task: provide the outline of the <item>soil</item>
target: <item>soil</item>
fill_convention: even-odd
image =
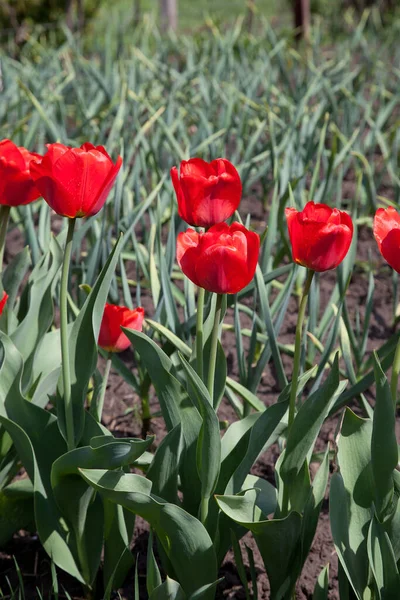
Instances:
[[[347,294],[347,302],[350,318],[354,322],[357,308],[363,316],[368,288],[368,276],[363,266],[371,260],[376,274],[374,300],[368,345],[368,352],[379,347],[394,331],[393,306],[391,271],[381,258],[369,227],[364,226],[358,231],[357,262]],[[50,561],[41,546],[36,535],[22,531],[15,535],[13,539],[0,553],[0,587],[6,595],[8,588],[7,577],[14,588],[17,584],[17,575],[14,560],[15,556],[26,583],[26,598],[39,597],[35,589],[47,591],[51,583]],[[332,541],[329,524],[329,501],[327,496],[322,507],[321,515],[314,542],[296,589],[296,599],[301,600],[311,598],[316,581],[322,567],[329,563],[329,600],[338,599],[337,558]],[[139,417],[139,399],[129,386],[116,374],[111,373],[108,386],[104,414],[104,423],[117,437],[141,436],[142,426]],[[226,557],[219,575],[224,578],[217,591],[217,599],[230,598],[242,599],[246,597],[230,551]],[[146,598],[145,585],[145,557],[147,546],[148,526],[142,519],[137,518],[132,550],[135,555],[139,555],[139,568],[141,593],[140,598]],[[258,576],[257,583],[259,600],[269,599],[269,586],[260,554],[250,535],[242,539],[243,558],[246,565],[247,557],[243,542],[253,549]],[[257,394],[268,406],[276,401],[279,391],[274,371],[269,364],[263,375]],[[272,447],[257,462],[252,469],[254,473],[274,482],[274,465],[279,455],[277,447]],[[297,300],[292,297],[279,339],[283,343],[293,343],[297,313]],[[324,423],[316,446],[317,450],[322,450],[335,440],[339,414]],[[78,583],[65,573],[58,571],[60,598],[66,597],[62,590],[67,590],[71,598],[82,598],[82,591]],[[224,331],[223,344],[227,357],[230,375],[237,376],[237,362],[234,335]],[[335,272],[328,272],[320,276],[321,294],[321,305],[324,309],[329,299],[336,276]],[[166,433],[162,418],[153,418],[151,424],[151,431],[155,436],[156,446]],[[250,208],[255,218],[254,226],[261,232],[266,225],[262,221],[263,213],[255,203]],[[222,402],[218,418],[231,422],[236,418],[229,404]],[[133,599],[133,573],[130,573],[121,594],[124,599]],[[10,235],[8,248],[9,256],[14,255],[21,243],[14,230]],[[284,367],[290,380],[292,360],[283,355]],[[149,297],[143,301],[147,316],[152,316],[152,305]],[[133,357],[129,349],[122,357],[129,365],[133,365]],[[158,411],[157,400],[151,397],[152,412]],[[243,207],[243,213],[250,209],[249,205]],[[367,396],[373,397],[373,390],[369,390]],[[227,314],[227,323],[233,317]],[[250,571],[246,571],[250,582]]]

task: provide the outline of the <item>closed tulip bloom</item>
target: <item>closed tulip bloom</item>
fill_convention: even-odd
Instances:
[[[376,211],[373,228],[374,235],[378,245],[380,252],[389,265],[399,273],[400,273],[400,214],[392,207],[385,209],[381,208]]]
[[[346,212],[330,207],[325,204],[316,204],[312,201],[307,203],[302,211],[298,211],[294,208],[286,208],[285,212],[292,249],[293,261],[313,271],[322,272],[336,268],[344,259],[349,249],[352,240],[353,230],[353,224],[350,216]]]
[[[28,204],[39,198],[41,194],[35,185],[29,170],[30,162],[34,159],[41,159],[40,155],[29,151],[23,147],[17,147],[11,140],[5,139],[0,142],[0,204],[12,207],[22,205]]]
[[[102,146],[95,146],[90,143],[85,143],[79,148],[72,148],[59,143],[47,145],[48,150],[41,161],[33,161],[30,166],[31,173],[42,196],[54,211],[60,215],[71,218],[93,216],[102,208],[114,183],[122,163],[122,157],[118,157],[115,164]]]
[[[124,306],[120,306],[106,303],[100,328],[98,343],[100,347],[109,352],[121,352],[125,350],[130,346],[130,342],[128,338],[121,329],[121,327],[142,331],[144,316],[144,309],[140,307],[132,310]]]
[[[181,218],[191,225],[207,228],[215,224],[220,223],[231,217],[239,205],[242,191],[242,186],[239,174],[233,165],[227,159],[216,159],[209,163],[199,158],[195,158],[187,161],[182,161],[180,167],[180,175],[176,167],[171,168],[171,176],[178,203],[178,212]]]
[[[3,291],[3,295],[1,300],[0,301],[0,315],[2,314],[9,296],[8,295],[5,291]]]
[[[195,284],[209,291],[221,294],[233,294],[238,292],[249,284],[254,275],[258,260],[260,241],[259,235],[246,229],[242,224],[234,223],[230,226],[224,223],[212,226],[206,233],[199,233],[191,229],[178,235],[177,244],[177,259],[180,267],[185,275]]]

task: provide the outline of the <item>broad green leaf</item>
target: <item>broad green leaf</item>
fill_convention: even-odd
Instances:
[[[289,598],[299,574],[300,567],[299,562],[299,548],[302,520],[301,515],[293,511],[284,519],[261,520],[262,514],[256,503],[257,490],[248,490],[241,495],[233,496],[217,496],[216,499],[221,510],[234,521],[246,527],[252,531],[263,559],[270,583],[271,591],[271,600],[277,600],[281,598]]]
[[[77,444],[82,436],[85,422],[84,409],[84,403],[89,381],[96,367],[98,354],[97,343],[104,307],[111,282],[118,260],[122,244],[121,236],[115,246],[72,327],[69,337],[69,348],[71,375],[71,395],[73,407],[75,444]],[[58,420],[61,432],[65,438],[64,407],[62,401],[62,376],[59,381],[58,414]]]
[[[329,584],[329,564],[325,565],[319,574],[314,590],[313,596],[313,600],[328,600]]]
[[[376,585],[378,598],[381,600],[393,600],[398,596],[400,588],[400,578],[392,546],[388,536],[382,525],[374,515],[371,521],[368,533],[368,556]]]
[[[207,583],[212,583],[216,580],[217,568],[215,553],[212,542],[206,530],[198,520],[176,505],[169,504],[151,495],[151,482],[141,476],[123,473],[122,471],[82,470],[81,473],[88,483],[108,499],[121,505],[144,518],[153,528],[174,570],[176,577],[186,594],[191,594]],[[213,594],[209,594],[205,596],[211,600]]]
[[[394,489],[393,484],[393,472],[398,463],[398,448],[395,429],[395,413],[389,385],[387,379],[380,366],[379,360],[376,356],[374,366],[376,385],[376,402],[373,417],[373,423],[371,445],[371,455],[373,476],[375,484],[374,488],[375,492],[375,500],[377,513],[382,521],[392,502]]]

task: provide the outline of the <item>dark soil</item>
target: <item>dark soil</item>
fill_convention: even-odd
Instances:
[[[378,348],[393,332],[393,307],[391,271],[383,262],[378,251],[370,228],[362,227],[359,232],[357,262],[347,294],[348,308],[353,324],[357,307],[363,315],[368,287],[368,275],[363,267],[372,257],[372,263],[376,267],[374,305],[371,321],[368,351]],[[8,588],[6,578],[10,580],[13,586],[17,586],[17,576],[13,556],[15,556],[26,583],[26,598],[38,597],[34,588],[48,590],[51,583],[50,562],[35,535],[20,531],[0,554],[0,586],[5,594]],[[332,541],[329,524],[329,503],[328,496],[323,504],[320,520],[313,545],[297,587],[296,596],[299,600],[311,598],[316,581],[322,567],[329,563],[329,600],[338,599],[337,558]],[[104,424],[117,436],[141,436],[142,424],[139,418],[139,399],[129,386],[116,374],[111,373],[104,412]],[[217,598],[245,598],[245,594],[234,564],[232,553],[228,553],[220,573],[224,580],[219,586]],[[131,549],[135,555],[139,554],[139,567],[142,597],[146,599],[145,588],[145,560],[148,525],[138,517]],[[279,390],[273,368],[267,366],[257,395],[268,405],[276,401]],[[247,535],[243,540],[253,550],[258,574],[258,596],[261,600],[269,598],[269,584],[265,574],[261,557],[251,536]],[[274,446],[254,464],[253,472],[273,482],[274,465],[278,457],[278,449]],[[292,297],[279,341],[293,344],[297,310],[297,300]],[[325,421],[316,448],[321,451],[333,442],[340,415]],[[231,374],[237,375],[237,362],[234,335],[225,331],[223,341]],[[61,589],[66,589],[72,598],[83,598],[80,586],[71,577],[60,571],[58,575],[61,597],[65,597]],[[329,300],[336,276],[335,272],[328,272],[320,276],[321,294],[321,307],[325,307]],[[165,427],[162,418],[154,418],[151,423],[151,432],[156,436],[156,446],[165,434]],[[257,230],[262,231],[266,224],[261,221],[263,214],[258,203],[251,206]],[[235,419],[233,411],[228,403],[223,403],[219,412],[220,419],[231,421]],[[121,594],[123,598],[133,599],[133,573],[131,573]],[[21,242],[13,231],[10,237],[9,254],[14,255],[14,245]],[[283,355],[284,365],[290,380],[292,359]],[[147,316],[152,316],[151,299],[144,301]],[[123,357],[127,364],[133,364],[132,351],[127,351]],[[151,400],[153,412],[158,409],[157,401],[153,396]],[[318,466],[311,464],[313,474]],[[243,213],[250,209],[249,202]],[[232,317],[228,313],[227,322]],[[242,543],[244,558],[246,553]]]

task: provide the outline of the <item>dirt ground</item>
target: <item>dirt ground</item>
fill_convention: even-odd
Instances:
[[[374,301],[368,350],[378,348],[394,331],[393,320],[392,271],[385,265],[378,251],[370,228],[362,227],[359,232],[357,262],[347,294],[350,317],[354,319],[356,307],[364,307],[368,287],[368,277],[362,266],[371,257],[376,269]],[[36,535],[22,531],[15,535],[12,541],[0,551],[0,587],[6,595],[8,590],[7,577],[14,587],[18,581],[13,556],[15,556],[26,583],[26,598],[38,597],[35,588],[48,590],[51,580],[50,561],[42,549]],[[329,563],[329,600],[338,599],[337,558],[332,541],[329,524],[329,502],[327,497],[323,504],[320,520],[312,548],[297,586],[296,597],[300,600],[311,598],[318,574],[323,566]],[[136,416],[139,411],[139,399],[128,385],[116,374],[111,373],[108,386],[104,414],[104,424],[117,436],[141,436],[141,422]],[[218,588],[217,598],[246,598],[233,561],[233,554],[229,552],[219,573],[224,579]],[[139,568],[141,588],[141,598],[146,598],[145,587],[145,560],[148,532],[147,524],[138,517],[131,549],[135,555],[139,554]],[[258,392],[259,398],[269,405],[275,402],[279,391],[273,369],[267,365]],[[258,599],[263,600],[269,599],[269,584],[265,574],[261,557],[250,535],[241,540],[253,549],[258,573]],[[278,457],[278,449],[273,447],[254,464],[253,472],[273,482],[274,465]],[[284,343],[293,343],[297,313],[297,301],[292,298],[279,340]],[[325,449],[328,443],[333,442],[340,414],[324,423],[317,445],[318,450]],[[231,375],[237,375],[237,363],[234,336],[228,333],[223,333],[223,342]],[[70,576],[59,571],[60,598],[67,596],[61,590],[66,589],[72,598],[82,598],[80,587]],[[320,277],[322,309],[327,304],[335,280],[335,272],[327,272]],[[151,431],[156,437],[156,445],[166,432],[161,418],[154,418],[151,424]],[[234,411],[227,402],[223,402],[219,412],[220,420],[234,421]],[[131,572],[121,593],[122,598],[133,599],[133,574]],[[258,231],[263,230],[262,213],[252,207],[256,227]],[[15,232],[11,234],[8,247],[11,253],[18,240]],[[289,380],[291,376],[291,359],[284,356],[284,364]],[[147,316],[152,317],[151,299],[143,303]],[[130,349],[122,356],[128,365],[132,363],[132,355]],[[157,411],[157,400],[152,398],[152,410]]]

